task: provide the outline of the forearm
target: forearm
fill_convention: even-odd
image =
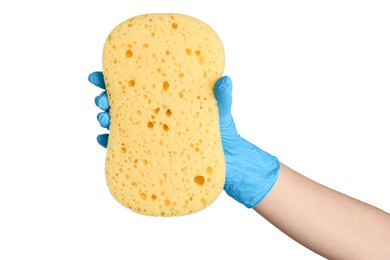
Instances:
[[[268,196],[253,208],[260,214],[283,232],[304,246],[327,258],[336,259],[390,259],[390,214],[379,209],[328,188],[305,177],[284,165],[281,165],[278,180]]]

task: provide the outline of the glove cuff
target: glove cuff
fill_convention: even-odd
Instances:
[[[270,192],[274,186],[278,178],[278,176],[280,169],[280,164],[278,160],[275,156],[272,156],[273,160],[272,161],[272,166],[267,174],[267,178],[262,181],[265,181],[259,189],[258,191],[252,199],[245,202],[244,205],[248,208],[252,208],[260,203]]]
[[[226,163],[227,169],[227,174],[224,188],[227,194],[248,208],[251,208],[255,206],[268,195],[274,186],[278,178],[278,174],[280,169],[280,164],[277,158],[264,151],[243,139],[241,139],[243,143],[234,149],[229,151],[225,151],[227,158]],[[232,158],[240,158],[240,160],[235,160]]]

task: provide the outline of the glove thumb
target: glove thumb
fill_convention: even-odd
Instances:
[[[222,141],[232,141],[237,140],[238,136],[237,132],[233,118],[231,114],[232,98],[232,81],[228,76],[224,76],[218,79],[214,87],[214,94],[217,100],[219,116],[220,126]]]

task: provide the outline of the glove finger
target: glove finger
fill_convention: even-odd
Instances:
[[[214,94],[216,98],[218,103],[218,107],[219,115],[220,120],[231,120],[232,116],[231,115],[232,93],[232,83],[231,79],[227,76],[224,76],[217,80],[215,84],[214,89]]]
[[[91,73],[88,77],[88,81],[94,85],[100,88],[105,89],[106,89],[105,83],[104,80],[103,73],[99,71],[98,71]]]
[[[231,79],[227,76],[222,76],[216,83],[214,87],[214,94],[217,100],[218,104],[218,108],[222,141],[235,140],[238,136],[237,132],[233,118],[231,114],[232,96],[232,83]]]
[[[104,112],[102,112],[97,115],[97,120],[98,120],[100,125],[104,128],[110,129],[109,128],[110,122],[110,116],[108,112],[106,111]]]
[[[105,148],[107,148],[109,134],[102,134],[97,136],[97,141],[99,144]]]
[[[110,108],[108,99],[107,92],[105,91],[100,94],[100,95],[95,98],[95,103],[100,109],[104,110],[108,110]]]

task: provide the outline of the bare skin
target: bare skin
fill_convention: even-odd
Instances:
[[[370,205],[333,190],[309,179],[286,166],[281,164],[278,180],[268,196],[256,206],[254,210],[287,235],[312,251],[329,259],[390,259],[390,214]]]

